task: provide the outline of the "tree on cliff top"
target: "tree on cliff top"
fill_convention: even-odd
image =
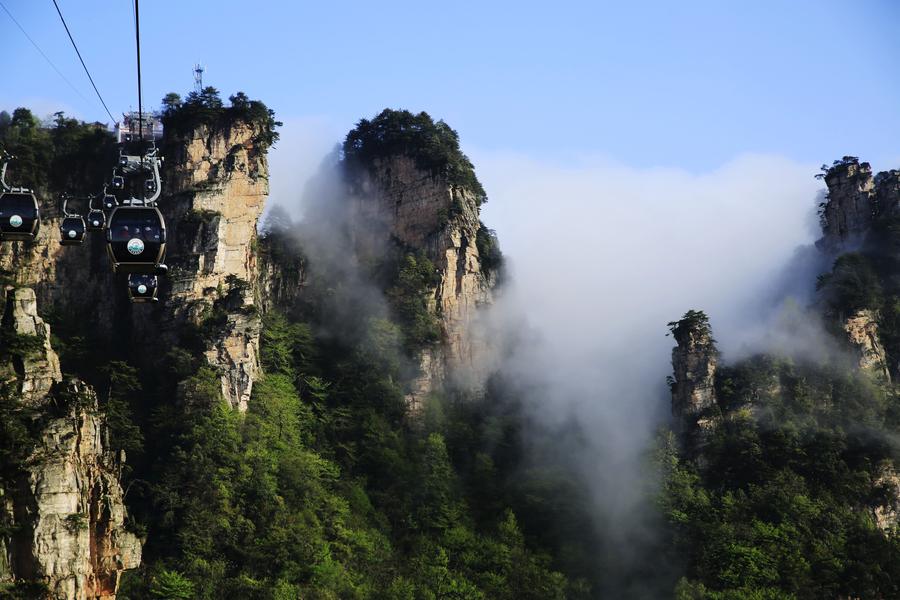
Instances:
[[[162,100],[162,113],[164,126],[179,132],[184,132],[201,124],[212,127],[219,126],[227,127],[239,120],[261,128],[261,133],[255,140],[268,146],[273,145],[279,138],[276,128],[283,124],[274,118],[274,111],[268,108],[263,102],[251,99],[244,93],[240,91],[229,97],[230,106],[225,106],[217,89],[209,85],[198,92],[190,92],[184,100],[176,93],[170,92]]]
[[[0,118],[0,147],[16,157],[10,164],[7,180],[12,185],[36,189],[41,196],[66,191],[78,194],[97,191],[107,174],[106,168],[101,166],[116,160],[115,140],[103,124],[82,122],[65,116],[62,112],[55,113],[54,118],[41,121],[29,109],[19,107],[7,118]]]
[[[702,335],[709,336],[713,345],[716,341],[711,339],[711,329],[708,317],[703,311],[689,310],[679,320],[670,322],[667,325],[671,333],[679,344],[686,339],[685,335],[692,331],[697,331]]]
[[[375,159],[403,155],[413,158],[420,169],[430,172],[434,176],[444,176],[449,183],[466,188],[475,194],[479,205],[487,200],[485,191],[476,177],[472,163],[460,149],[458,133],[441,120],[436,122],[425,112],[414,114],[407,110],[385,109],[372,120],[361,119],[355,128],[348,133],[343,145],[344,162],[349,165],[371,168]]]

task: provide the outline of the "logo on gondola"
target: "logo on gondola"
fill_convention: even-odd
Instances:
[[[75,238],[77,234],[78,233],[74,230],[69,230],[68,233],[68,237],[71,238]]]
[[[142,253],[144,249],[144,242],[137,238],[133,238],[127,242],[127,251],[133,255],[138,255]]]
[[[137,288],[138,293],[142,295],[147,293],[147,286],[143,284],[140,284]]]
[[[15,228],[21,227],[23,223],[22,217],[18,215],[12,215],[9,220],[10,225]]]

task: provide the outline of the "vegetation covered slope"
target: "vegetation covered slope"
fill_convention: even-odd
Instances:
[[[894,528],[884,531],[877,526],[874,508],[893,504],[896,487],[890,480],[897,454],[895,439],[900,427],[900,404],[893,392],[874,384],[867,375],[834,365],[817,366],[759,355],[719,371],[717,381],[720,413],[728,415],[712,432],[698,455],[682,451],[672,434],[664,438],[660,457],[666,478],[661,503],[669,522],[667,548],[671,562],[686,569],[687,577],[677,586],[677,599],[889,598],[900,594],[900,541]]]
[[[131,381],[111,387],[138,400],[145,414],[134,419],[144,436],[143,456],[148,458],[135,482],[133,509],[148,535],[145,572],[125,582],[122,598],[563,598],[572,585],[550,566],[550,558],[527,542],[518,518],[500,496],[484,497],[487,489],[502,490],[504,485],[491,454],[482,454],[474,464],[454,460],[483,445],[484,418],[453,411],[433,415],[422,429],[411,428],[406,421],[400,370],[405,359],[403,328],[391,319],[362,314],[355,322],[344,323],[340,339],[332,337],[335,298],[326,290],[311,290],[289,316],[275,311],[264,317],[262,356],[265,377],[256,384],[247,414],[236,413],[221,399],[215,374],[192,357],[188,347],[172,349],[155,373],[132,371]],[[116,365],[116,378],[130,371],[125,365]],[[162,384],[161,373],[176,374]],[[287,234],[270,230],[269,237]]]
[[[217,598],[539,598],[588,597],[589,554],[577,545],[585,540],[557,528],[553,497],[566,488],[568,501],[583,492],[563,474],[521,475],[524,459],[523,420],[513,400],[458,406],[435,397],[423,422],[408,422],[403,395],[411,350],[435,342],[437,331],[423,297],[434,276],[434,268],[420,252],[404,251],[369,274],[390,304],[386,312],[352,309],[358,298],[338,280],[310,280],[299,303],[264,314],[261,355],[264,377],[256,382],[247,414],[236,412],[223,400],[218,377],[203,357],[206,345],[226,323],[225,312],[245,309],[230,305],[228,289],[198,325],[186,323],[166,332],[165,343],[132,344],[126,322],[114,339],[99,339],[95,323],[49,314],[64,370],[95,385],[110,432],[110,445],[128,456],[123,476],[131,528],[145,539],[143,567],[124,576],[119,598]],[[181,102],[168,96],[165,119],[174,132],[192,122],[219,124],[244,115],[215,102],[216,94],[206,93]],[[303,249],[287,234],[294,226],[273,227],[259,245],[279,248],[275,260],[281,270],[302,265]],[[17,111],[16,130],[35,124],[31,135],[48,139],[44,165],[63,150],[62,138]],[[26,432],[18,417],[7,422],[10,444],[0,447],[7,467],[14,470]],[[568,531],[589,531],[584,512],[566,511]],[[272,113],[252,104],[248,108],[274,128]],[[495,238],[479,241],[499,263]],[[248,282],[233,280],[228,283],[235,290]]]
[[[694,444],[669,433],[661,438],[659,457],[665,480],[660,502],[668,521],[666,544],[670,561],[686,573],[673,592],[678,599],[900,598],[900,530],[898,526],[900,403],[897,386],[881,373],[861,371],[850,346],[827,361],[815,360],[815,351],[789,358],[761,354],[718,369],[715,379],[716,405],[702,415],[709,425]],[[876,190],[849,177],[844,193],[854,194],[847,210],[859,211],[856,222],[872,223],[847,245],[822,250],[836,252],[831,270],[818,278],[818,308],[833,339],[817,341],[811,343],[839,346],[848,343],[842,325],[861,310],[878,325],[874,334],[885,344],[888,371],[896,382],[900,333],[900,266],[896,261],[897,235],[896,196],[881,193],[885,180],[898,177],[895,171],[875,177]],[[866,170],[853,156],[822,168],[834,195],[839,175]],[[693,311],[672,325],[689,327],[699,313]],[[840,207],[827,207],[834,216]]]

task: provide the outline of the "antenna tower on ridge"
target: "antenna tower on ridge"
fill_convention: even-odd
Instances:
[[[200,63],[196,63],[194,69],[194,74],[195,90],[198,94],[202,92],[203,88],[203,77],[204,67]]]

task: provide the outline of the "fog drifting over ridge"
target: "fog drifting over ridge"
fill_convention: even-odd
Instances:
[[[772,347],[806,353],[820,339],[818,322],[804,313],[820,262],[809,246],[818,236],[815,212],[822,183],[813,178],[818,168],[773,156],[751,155],[739,157],[714,171],[697,175],[674,169],[639,169],[600,160],[562,166],[513,155],[477,154],[471,157],[490,198],[481,216],[496,231],[509,265],[508,285],[492,312],[495,321],[529,329],[530,343],[516,345],[503,368],[508,377],[538,391],[524,402],[551,431],[568,420],[579,424],[584,440],[554,439],[551,443],[563,447],[593,493],[596,524],[606,547],[602,561],[609,568],[610,590],[640,597],[653,593],[627,574],[644,563],[658,537],[658,515],[649,507],[654,484],[645,467],[655,430],[670,414],[666,376],[671,373],[670,352],[674,343],[665,326],[692,308],[706,311],[725,359]]]
[[[822,183],[814,178],[818,167],[772,156],[744,155],[709,173],[694,175],[678,169],[641,169],[599,160],[575,166],[556,166],[520,156],[484,154],[472,157],[489,197],[482,219],[496,230],[510,265],[508,302],[525,313],[553,353],[577,361],[579,357],[628,352],[651,338],[665,361],[672,342],[664,338],[666,324],[692,308],[708,312],[722,349],[728,354],[739,352],[746,330],[758,325],[760,305],[771,302],[774,289],[798,249],[818,238],[815,210]]]

